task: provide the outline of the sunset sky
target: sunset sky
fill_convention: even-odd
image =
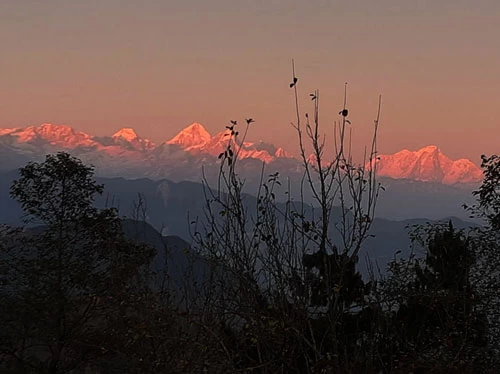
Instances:
[[[79,130],[98,135],[111,134],[122,127],[133,127],[143,136],[159,142],[169,138],[192,122],[202,122],[211,133],[219,132],[231,119],[255,118],[256,122],[249,138],[255,140],[263,139],[296,153],[297,141],[289,122],[295,121],[292,92],[288,86],[291,79],[291,58],[295,59],[303,112],[310,111],[309,93],[316,88],[320,88],[323,131],[329,134],[341,108],[344,82],[349,84],[348,106],[356,143],[367,143],[376,112],[378,94],[384,95],[378,149],[384,153],[436,144],[451,158],[467,157],[478,163],[480,154],[500,152],[500,0],[348,0],[181,0],[0,0],[0,127],[19,127],[47,122],[72,126]]]

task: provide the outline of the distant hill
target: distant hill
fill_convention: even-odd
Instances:
[[[180,289],[188,284],[193,285],[197,284],[202,285],[207,281],[211,270],[207,263],[205,258],[191,249],[190,243],[177,236],[163,236],[149,224],[145,222],[126,219],[122,221],[125,235],[128,239],[153,246],[157,252],[151,268],[155,273],[155,279],[157,286],[161,286],[161,283],[170,284],[173,289]]]
[[[201,183],[183,182],[178,183],[166,180],[155,181],[148,179],[129,180],[122,178],[99,178],[97,182],[105,184],[104,194],[97,199],[96,204],[101,207],[117,207],[120,215],[135,221],[144,221],[139,223],[127,220],[127,233],[131,238],[143,240],[154,245],[157,249],[161,249],[166,245],[174,249],[173,254],[177,256],[175,263],[182,264],[177,255],[191,242],[190,229],[190,221],[199,218],[203,220],[205,212],[206,197]],[[395,251],[400,250],[404,253],[408,253],[410,246],[407,227],[415,224],[424,223],[435,217],[421,215],[420,218],[401,220],[388,219],[379,217],[374,220],[371,233],[375,236],[366,241],[360,260],[362,267],[366,267],[365,260],[366,255],[384,265],[392,257]],[[413,181],[413,189],[401,181],[393,181],[381,197],[380,210],[384,207],[384,199],[395,199],[396,206],[392,209],[406,210],[408,214],[420,207],[425,212],[424,207],[435,203],[438,209],[458,198],[462,190],[440,184],[432,185],[435,188],[429,201],[424,201],[427,195],[423,187],[431,185]],[[18,204],[9,197],[9,187],[18,174],[14,171],[0,174],[0,223],[19,224],[22,212]],[[256,198],[248,193],[244,198],[251,213],[256,205]],[[458,218],[453,218],[456,227],[467,227],[470,223]],[[443,213],[439,218],[443,218],[451,215]],[[158,257],[159,265],[165,257]],[[139,199],[144,203],[139,206]],[[337,213],[333,212],[334,220]]]

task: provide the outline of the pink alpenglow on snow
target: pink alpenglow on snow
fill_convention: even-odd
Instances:
[[[139,136],[134,129],[130,128],[122,128],[114,134],[113,133],[112,137],[114,141],[119,144],[124,143],[137,150],[142,151],[147,150],[151,150],[155,148],[155,144],[148,139],[144,139]]]
[[[180,146],[187,151],[200,148],[204,146],[211,140],[211,136],[209,132],[204,128],[204,126],[198,123],[194,123],[184,129],[180,132],[173,138],[165,142],[167,144],[176,144]]]
[[[174,144],[178,145],[186,151],[195,154],[208,154],[215,157],[226,150],[230,139],[230,130],[223,131],[213,136],[199,123],[194,123],[187,127],[180,132],[173,138],[165,142],[167,144]],[[243,159],[248,158],[257,159],[269,163],[279,158],[288,157],[289,159],[290,155],[282,149],[277,149],[271,145],[273,150],[261,147],[261,143],[245,142],[242,146],[237,136],[233,144],[234,150],[238,152],[239,158]]]
[[[147,139],[140,137],[133,128],[122,128],[111,136],[95,136],[78,131],[69,126],[45,123],[41,125],[22,128],[0,128],[0,151],[22,155],[31,159],[42,159],[46,154],[62,150],[70,151],[88,162],[119,175],[122,170],[134,167],[136,171],[135,176],[146,176],[165,177],[169,175],[163,172],[168,164],[182,165],[188,159],[202,163],[217,162],[218,155],[226,150],[230,139],[233,149],[240,159],[254,159],[268,164],[282,160],[290,160],[280,164],[300,171],[301,160],[295,158],[284,149],[262,141],[255,142],[245,140],[243,145],[240,138],[231,138],[228,129],[213,136],[199,123],[193,123],[182,130],[173,138],[158,145]],[[415,151],[405,150],[389,155],[380,155],[377,159],[377,175],[384,177],[448,184],[478,183],[483,177],[481,169],[468,159],[452,160],[443,154],[437,146],[431,145]],[[310,155],[306,161],[316,165],[316,156]],[[329,160],[323,160],[323,166],[327,166]]]
[[[482,170],[472,162],[466,159],[452,160],[443,154],[439,148],[435,145],[431,145],[416,151],[403,150],[391,155],[380,155],[377,159],[377,174],[380,176],[390,177],[396,179],[408,179],[429,182],[437,182],[445,184],[468,183],[475,183],[482,180]]]
[[[68,149],[79,147],[91,147],[96,145],[91,136],[83,132],[75,131],[71,126],[48,124],[50,123],[45,123],[38,126],[30,126],[25,128],[5,129],[0,130],[0,136],[9,135],[17,138],[18,141],[22,143],[33,142],[39,140]]]

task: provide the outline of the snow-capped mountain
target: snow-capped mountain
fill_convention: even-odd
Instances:
[[[22,166],[28,160],[42,160],[47,153],[52,153],[62,150],[70,151],[85,162],[95,165],[98,173],[103,175],[114,176],[162,178],[187,179],[199,179],[201,166],[217,163],[219,154],[225,151],[230,141],[234,152],[238,154],[239,158],[269,163],[282,159],[290,159],[290,155],[285,151],[270,144],[246,142],[241,145],[239,139],[231,138],[228,129],[213,136],[200,123],[194,123],[181,131],[173,138],[156,145],[150,140],[140,137],[133,128],[122,128],[110,136],[95,136],[74,130],[71,126],[48,124],[22,128],[8,128],[0,129],[0,155],[8,155],[8,161],[0,165],[0,169],[9,169]],[[7,156],[1,158],[6,160]]]
[[[226,130],[212,136],[200,123],[194,123],[181,131],[171,139],[156,145],[150,140],[140,137],[133,128],[122,128],[110,136],[95,136],[78,131],[68,126],[45,123],[39,126],[0,129],[0,154],[2,161],[0,168],[4,170],[20,167],[30,160],[43,160],[46,154],[64,150],[70,151],[85,162],[95,165],[98,173],[105,176],[146,177],[154,179],[168,178],[176,180],[200,180],[201,166],[206,166],[206,172],[219,169],[209,167],[218,163],[218,156],[227,149],[230,141],[233,150],[244,164],[243,172],[248,174],[261,172],[261,162],[271,164],[270,168],[274,171],[280,171],[282,175],[301,177],[303,172],[300,159],[295,159],[288,152],[269,143],[245,141],[243,145],[240,138],[230,136],[230,131]],[[437,146],[429,146],[416,151],[404,150],[391,155],[380,155],[377,159],[377,172],[379,176],[428,182],[436,182],[450,185],[479,182],[482,178],[482,171],[469,160],[463,159],[453,161],[443,154]],[[315,163],[315,158],[310,157],[308,162]]]
[[[212,138],[210,134],[204,127],[204,126],[198,123],[194,123],[184,129],[180,132],[173,138],[165,142],[167,144],[174,144],[179,146],[187,151],[201,148],[205,146]]]
[[[123,128],[118,131],[112,135],[112,140],[113,138],[114,143],[130,148],[131,147],[136,150],[141,151],[151,150],[155,148],[155,144],[148,139],[144,139],[139,136],[134,129],[130,128]]]
[[[23,128],[0,129],[0,136],[2,137],[9,136],[14,138],[18,143],[43,144],[58,146],[67,149],[71,149],[81,147],[92,147],[97,145],[90,135],[82,132],[76,131],[71,127],[63,125],[56,125],[45,123],[38,126],[31,126]]]
[[[189,153],[196,155],[203,154],[217,157],[226,150],[230,142],[234,152],[237,153],[240,159],[255,159],[270,163],[279,158],[293,158],[290,154],[282,149],[278,149],[274,145],[261,142],[256,143],[250,142],[245,142],[241,145],[241,140],[236,136],[231,138],[231,131],[227,130],[220,132],[213,136],[199,123],[194,123],[181,131],[173,138],[164,144],[177,145]]]
[[[481,169],[472,162],[466,159],[452,160],[443,154],[439,148],[435,145],[431,145],[416,151],[404,150],[391,155],[379,155],[376,160],[377,166],[377,175],[384,176],[396,179],[407,179],[428,182],[436,182],[446,184],[469,183],[475,183],[481,181],[483,176]]]

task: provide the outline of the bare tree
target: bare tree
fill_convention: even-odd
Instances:
[[[219,183],[215,189],[205,183],[206,201],[206,214],[204,220],[197,221],[193,234],[195,248],[217,265],[209,286],[214,290],[209,303],[210,314],[219,322],[212,327],[222,335],[227,357],[238,370],[257,369],[261,372],[317,372],[336,369],[363,362],[364,358],[352,359],[362,351],[354,342],[373,331],[350,327],[367,312],[370,283],[364,282],[356,267],[362,244],[369,235],[380,187],[375,175],[376,142],[380,116],[380,99],[374,124],[372,142],[361,165],[354,164],[351,152],[349,121],[346,105],[347,93],[340,114],[340,118],[333,128],[335,143],[334,156],[328,160],[319,119],[319,90],[311,94],[313,113],[302,118],[300,114],[298,94],[298,79],[293,70],[291,87],[294,93],[297,119],[293,125],[298,135],[304,173],[301,196],[309,189],[314,198],[314,205],[307,205],[303,198],[298,203],[291,199],[288,186],[288,199],[281,204],[276,197],[277,187],[281,185],[278,173],[267,174],[263,165],[261,176],[261,186],[255,200],[244,193],[244,181],[239,175],[238,165],[240,153],[244,146],[246,136],[254,120],[246,119],[241,136],[235,120],[227,128],[227,147],[220,155]],[[313,156],[308,158],[306,148],[312,146]],[[359,352],[349,352],[353,348]]]

